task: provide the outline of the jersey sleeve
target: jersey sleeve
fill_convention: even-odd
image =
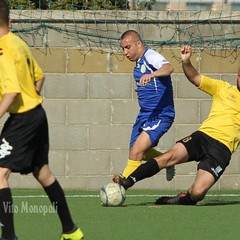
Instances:
[[[12,56],[4,55],[2,61],[3,59],[2,63],[5,65],[1,68],[1,79],[2,93],[3,95],[7,93],[19,93],[20,91],[20,87],[19,83],[18,78],[16,67],[14,61],[11,57]]]
[[[202,75],[201,76],[201,80],[200,84],[199,89],[213,96],[214,95],[218,92],[219,87],[223,84],[224,84],[224,82],[220,80],[210,78],[206,76]]]
[[[146,53],[146,59],[154,68],[159,69],[165,64],[169,64],[169,63],[164,57],[164,56],[157,52],[151,49],[149,49]]]
[[[44,77],[44,74],[42,70],[34,58],[32,59],[34,71],[34,78],[36,82],[40,80]]]

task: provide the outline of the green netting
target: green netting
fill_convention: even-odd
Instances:
[[[35,47],[43,46],[48,47],[54,46],[71,47],[112,52],[113,51],[121,51],[119,44],[119,38],[122,33],[130,28],[138,31],[146,44],[150,47],[155,48],[168,47],[173,48],[178,47],[186,43],[200,49],[207,48],[211,50],[222,49],[229,49],[235,52],[238,48],[240,41],[240,11],[236,10],[238,5],[234,1],[233,4],[226,4],[226,0],[220,4],[217,0],[217,9],[214,1],[193,1],[192,3],[181,1],[152,1],[88,0],[58,0],[54,1],[42,0],[8,0],[11,6],[12,30],[27,40],[29,44]],[[216,54],[213,50],[212,55]]]

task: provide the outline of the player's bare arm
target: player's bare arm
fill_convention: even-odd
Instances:
[[[0,118],[7,112],[10,106],[11,106],[18,94],[19,93],[6,93],[8,94],[4,94],[0,103]]]
[[[199,73],[192,65],[190,59],[192,55],[192,50],[191,46],[186,45],[181,48],[181,54],[182,64],[183,70],[185,74],[189,81],[195,85],[196,87],[200,87],[201,77]]]
[[[173,66],[172,65],[168,63],[169,64],[165,64],[159,69],[150,74],[146,74],[141,77],[140,81],[141,85],[144,85],[151,81],[151,79],[155,78],[156,77],[169,76],[174,70]]]
[[[40,93],[42,89],[44,81],[45,81],[45,77],[43,77],[43,78],[35,83],[36,89],[37,92]]]

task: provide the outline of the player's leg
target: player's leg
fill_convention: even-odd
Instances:
[[[17,239],[14,228],[14,222],[13,201],[11,191],[9,187],[8,180],[8,179],[11,173],[11,169],[5,168],[0,167],[0,221],[2,233],[2,239],[6,239],[13,240]]]
[[[154,158],[163,154],[163,153],[159,151],[154,148],[151,148],[144,156],[143,160],[145,161],[149,161],[150,159]],[[173,166],[169,167],[166,168],[166,177],[167,181],[171,181],[174,177],[176,172],[174,164]]]
[[[145,125],[143,128],[143,130],[147,132],[149,135],[151,140],[152,146],[157,146],[158,143],[160,138],[169,130],[172,125],[173,121],[173,118],[165,117],[161,117],[155,116],[153,121],[150,117],[150,119]],[[158,156],[162,155],[162,152],[155,150],[157,149],[151,148],[149,151],[145,152],[145,154],[143,160],[147,161]],[[167,167],[166,170],[166,177],[167,181],[171,181],[174,177],[175,175],[175,167],[174,165],[170,167]]]
[[[120,184],[126,189],[132,186],[137,182],[144,179],[152,176],[156,174],[161,170],[165,168],[170,167],[174,165],[183,163],[188,161],[188,155],[187,151],[185,147],[182,143],[176,143],[170,150],[160,156],[159,156],[154,159],[152,159],[145,163],[141,165],[131,174],[129,176],[126,180],[120,176],[115,175],[112,180]]]
[[[62,225],[63,234],[67,235],[71,235],[73,240],[83,239],[83,234],[79,228],[75,225],[72,219],[68,206],[63,189],[62,188],[52,173],[47,164],[46,163],[43,167],[33,173],[34,176],[39,182],[43,187],[49,198],[51,202],[55,208],[61,221]]]
[[[126,178],[141,165],[141,161],[143,157],[145,152],[151,147],[151,143],[149,135],[145,132],[143,130],[137,138],[132,147],[130,148],[129,153],[129,158],[127,164],[127,165],[124,170],[122,175]]]
[[[188,194],[189,194],[191,200],[197,202],[203,200],[205,196],[209,190],[215,183],[216,181],[213,175],[207,171],[200,169],[197,172],[197,174],[195,180],[192,185],[188,190]]]
[[[199,201],[203,200],[209,189],[214,185],[216,181],[212,174],[207,171],[200,169],[197,172],[197,173],[196,177],[193,183],[186,193],[181,193],[176,196],[172,197],[164,196],[157,199],[155,203],[159,205],[165,204],[180,205],[196,205],[198,201]]]
[[[231,153],[227,147],[218,141],[205,134],[201,132],[197,131],[191,135],[179,141],[184,145],[188,152],[189,156],[188,162],[194,160],[199,161],[197,174],[195,179],[192,185],[189,189],[186,194],[180,194],[175,197],[162,197],[157,200],[155,204],[172,204],[195,205],[199,201],[203,199],[208,191],[215,183],[220,177],[223,173],[228,165],[231,158]]]
[[[124,170],[122,175],[126,178],[141,165],[141,160],[147,161],[153,158],[162,154],[152,147],[157,146],[160,138],[168,131],[172,124],[173,120],[172,118],[159,118],[159,116],[150,117],[149,115],[139,114],[133,127],[130,143],[130,148],[129,159],[126,167]],[[167,180],[171,181],[175,174],[175,170],[174,166],[167,168]]]

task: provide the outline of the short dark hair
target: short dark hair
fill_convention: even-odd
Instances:
[[[9,8],[8,4],[6,0],[0,0],[0,25],[4,24],[8,24],[9,20],[10,11]]]
[[[138,32],[134,30],[128,30],[126,31],[121,35],[120,40],[121,40],[127,36],[131,35],[134,36],[142,42],[142,40]]]

